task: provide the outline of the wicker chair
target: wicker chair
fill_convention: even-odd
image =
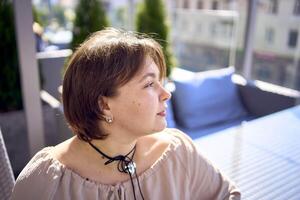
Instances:
[[[1,200],[5,200],[10,199],[15,181],[13,173],[11,166],[6,149],[3,138],[2,133],[0,128],[0,192],[1,196],[0,198]]]

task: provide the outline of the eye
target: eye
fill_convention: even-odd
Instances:
[[[145,87],[145,88],[152,87],[154,86],[154,82],[152,82],[148,83]]]

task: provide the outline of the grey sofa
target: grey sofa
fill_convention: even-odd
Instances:
[[[259,81],[248,81],[241,76],[234,73],[234,67],[230,67],[222,69],[196,73],[178,68],[174,69],[171,75],[171,82],[167,86],[172,94],[172,98],[168,101],[167,118],[168,127],[177,128],[190,135],[193,139],[217,132],[240,124],[245,121],[251,120],[294,106],[299,103],[300,93],[294,90]]]

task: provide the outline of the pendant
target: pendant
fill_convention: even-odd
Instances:
[[[129,162],[127,166],[126,165],[126,170],[128,174],[129,172],[132,176],[134,174],[136,170],[136,166],[135,162]]]

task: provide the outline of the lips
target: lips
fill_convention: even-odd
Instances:
[[[162,116],[162,117],[166,116],[166,111],[164,110],[160,112],[156,115]]]

